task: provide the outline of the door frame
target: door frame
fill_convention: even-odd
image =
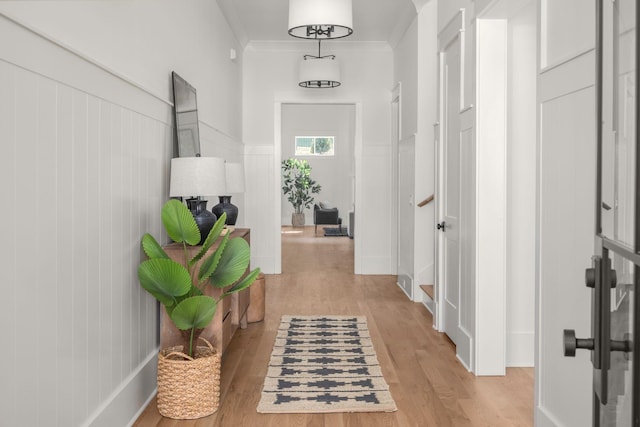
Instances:
[[[289,104],[311,105],[315,104],[338,105],[353,105],[355,110],[354,137],[355,183],[355,195],[354,199],[355,219],[356,224],[362,224],[362,158],[363,152],[362,129],[362,103],[354,100],[311,100],[301,96],[277,99],[274,104],[274,139],[273,166],[274,170],[273,181],[273,197],[275,208],[275,219],[273,228],[275,244],[274,261],[274,274],[281,274],[282,270],[281,207],[281,199],[282,195],[281,182],[282,131],[282,105]],[[362,274],[362,255],[361,238],[354,232],[354,274]]]
[[[637,288],[640,283],[640,207],[640,133],[637,128],[640,118],[640,86],[637,81],[640,74],[640,36],[637,25],[640,21],[640,7],[636,0],[635,15],[635,80],[635,134],[633,140],[635,144],[635,174],[632,178],[635,189],[635,196],[632,202],[634,209],[634,233],[632,246],[617,240],[614,227],[609,231],[613,234],[610,238],[605,235],[603,215],[604,203],[603,197],[604,159],[604,133],[610,131],[604,128],[605,88],[605,58],[605,9],[604,0],[596,0],[596,139],[596,186],[594,235],[595,233],[594,264],[601,259],[601,267],[594,268],[594,289],[592,293],[592,335],[594,343],[592,350],[593,374],[593,426],[600,426],[601,404],[618,396],[609,396],[609,369],[612,352],[617,351],[631,352],[630,360],[632,369],[630,400],[634,403],[640,396],[640,340],[612,336],[611,312],[613,288],[617,286],[613,268],[610,264],[616,254],[633,264],[634,299],[632,304],[633,310],[631,314],[632,333],[637,335],[640,319],[640,293]],[[640,426],[640,407],[636,404],[632,404],[631,422],[633,426]],[[619,76],[612,73],[611,78],[616,82]],[[614,351],[614,343],[620,346]],[[612,120],[617,120],[617,116],[613,115]]]
[[[460,36],[460,127],[461,149],[461,190],[467,188],[468,194],[461,193],[461,213],[459,221],[460,239],[461,290],[460,315],[464,316],[458,326],[462,336],[456,350],[459,360],[477,375],[505,375],[507,363],[507,288],[506,284],[507,180],[507,125],[508,121],[506,73],[508,60],[507,53],[507,32],[509,17],[497,20],[494,15],[502,10],[492,10],[501,1],[492,1],[476,15],[474,32],[476,57],[474,65],[467,62],[465,41],[466,23],[464,8],[459,12],[438,35],[438,51],[440,55],[439,78],[439,121],[435,130],[438,140],[436,145],[437,173],[437,222],[443,221],[444,134],[446,127],[443,106],[444,49]],[[437,312],[436,328],[442,331],[444,324],[444,311],[443,278],[445,270],[443,237],[438,235],[436,244]],[[475,82],[475,95],[465,87],[469,79],[467,73],[471,73]]]

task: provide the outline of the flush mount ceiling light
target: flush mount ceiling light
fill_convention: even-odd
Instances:
[[[318,40],[318,56],[310,55],[304,55],[303,59],[300,64],[299,73],[299,86],[307,88],[333,88],[341,85],[340,78],[340,71],[339,64],[334,55],[321,56],[320,51],[320,40]]]
[[[352,0],[290,0],[289,7],[289,21],[288,32],[291,36],[308,39],[335,39],[348,36],[353,33],[352,14]]]

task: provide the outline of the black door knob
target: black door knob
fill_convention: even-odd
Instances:
[[[576,349],[583,349],[594,350],[594,339],[582,339],[576,338],[574,330],[569,330],[565,329],[563,332],[564,356],[567,357],[575,357]]]
[[[596,276],[596,268],[587,268],[585,271],[585,282],[587,287],[591,288],[595,288]],[[610,284],[611,288],[616,288],[617,284],[617,275],[616,270],[610,269],[609,274]]]
[[[438,224],[437,225],[437,229],[440,230],[445,231],[445,223],[444,221]]]

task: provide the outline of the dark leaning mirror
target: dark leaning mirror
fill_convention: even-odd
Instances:
[[[196,93],[196,89],[176,73],[172,72],[176,137],[178,152],[178,157],[194,157],[200,155],[200,147],[198,121]]]

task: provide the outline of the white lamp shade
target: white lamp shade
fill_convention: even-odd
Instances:
[[[171,159],[170,197],[183,197],[212,196],[225,194],[226,188],[226,181],[224,159],[213,157],[182,157]]]
[[[303,87],[314,88],[318,88],[335,87],[340,85],[340,68],[338,60],[328,57],[320,58],[310,57],[301,61],[299,69],[299,85]]]
[[[239,193],[243,193],[245,190],[245,184],[244,169],[243,164],[230,162],[225,163],[226,181],[226,191],[225,195]]]
[[[290,0],[289,7],[289,34],[295,37],[311,39],[334,39],[348,36],[353,33],[352,14],[352,0]],[[330,31],[326,31],[329,27],[333,27]]]

